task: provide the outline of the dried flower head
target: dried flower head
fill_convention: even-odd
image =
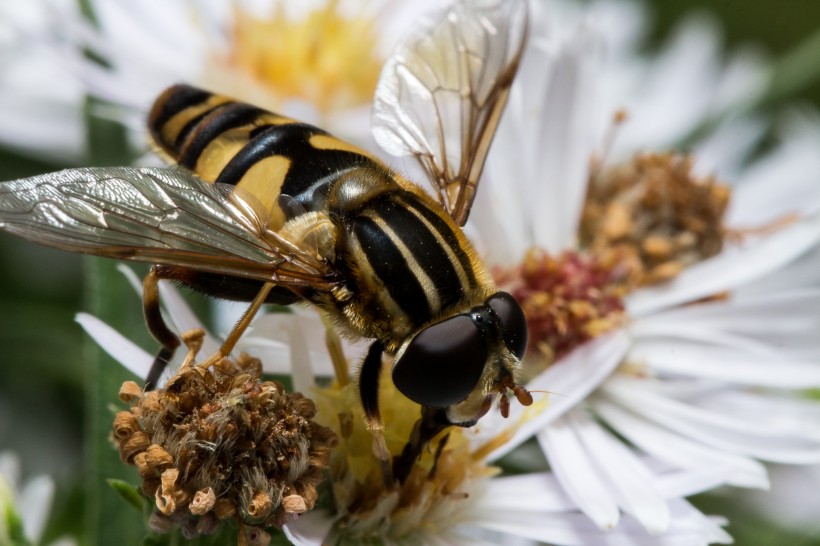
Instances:
[[[632,286],[643,286],[672,279],[686,267],[722,252],[726,230],[723,219],[730,199],[730,189],[710,177],[699,179],[692,173],[692,158],[670,153],[637,154],[630,162],[605,171],[590,181],[579,233],[580,247],[603,259],[611,252],[626,256],[633,269],[630,273]]]
[[[209,369],[194,362],[204,334],[200,329],[182,336],[189,349],[185,362],[162,389],[144,393],[127,381],[120,391],[121,398],[132,405],[130,410],[119,412],[114,421],[113,436],[123,461],[136,467],[142,477],[142,492],[155,500],[156,509],[149,523],[155,531],[166,532],[176,523],[188,537],[214,533],[223,520],[235,519],[241,527],[240,542],[264,545],[269,540],[262,527],[279,526],[313,507],[317,498],[316,486],[322,480],[336,436],[332,431],[314,422],[315,404],[299,393],[289,395],[280,383],[261,380],[261,362],[244,354],[235,360],[224,358]]]

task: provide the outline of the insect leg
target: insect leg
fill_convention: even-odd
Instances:
[[[145,382],[145,391],[151,390],[156,387],[159,378],[180,344],[180,339],[166,324],[160,312],[159,284],[160,277],[156,265],[151,267],[144,280],[143,299],[143,310],[146,323],[151,335],[162,345],[153,362]]]
[[[438,434],[450,426],[445,414],[441,408],[432,408],[423,406],[421,418],[416,422],[410,437],[401,454],[393,460],[393,473],[396,479],[401,483],[408,478],[416,461],[429,442]],[[440,445],[440,450],[443,450],[445,439]],[[440,451],[436,457],[435,465],[438,461]]]
[[[380,416],[378,395],[379,391],[379,383],[382,365],[383,345],[380,341],[374,341],[370,347],[362,365],[359,377],[359,389],[360,397],[368,427],[373,436],[373,452],[381,465],[385,487],[392,487],[394,481],[389,454],[383,432],[384,428]]]
[[[254,300],[245,312],[229,333],[216,356],[221,358],[229,355],[239,340],[262,305],[275,285],[274,283],[265,283]],[[215,357],[211,357],[209,361]]]
[[[326,331],[325,340],[329,355],[330,355],[337,381],[342,386],[349,384],[350,380],[348,369],[348,363],[343,351],[340,338],[330,318],[325,313],[321,313],[321,319]]]
[[[217,352],[198,365],[206,369],[230,354],[256,314],[276,284],[268,282],[264,284],[254,299],[238,321],[234,326]]]
[[[371,345],[365,358],[362,365],[359,378],[359,392],[367,423],[369,430],[383,430],[383,425],[381,421],[378,396],[380,375],[382,364],[383,344],[379,341],[374,341]]]

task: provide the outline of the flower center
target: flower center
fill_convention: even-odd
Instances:
[[[607,261],[578,251],[566,251],[556,257],[538,249],[531,249],[526,255],[522,264],[515,268],[494,271],[494,275],[499,286],[511,293],[520,304],[526,316],[530,338],[528,357],[524,362],[524,373],[539,371],[582,343],[619,325],[624,309],[622,298],[628,290],[626,283],[628,270],[616,259]]]
[[[383,469],[374,453],[373,434],[366,428],[364,416],[359,406],[355,384],[341,388],[335,386],[317,390],[315,399],[319,409],[317,419],[338,434],[340,444],[331,452],[330,475],[338,520],[333,528],[333,539],[327,542],[336,544],[385,543],[408,541],[424,542],[422,533],[442,534],[456,524],[483,478],[495,474],[495,469],[484,465],[471,451],[461,429],[452,428],[433,440],[428,449],[424,449],[405,482],[386,485]],[[384,437],[390,456],[395,457],[401,453],[421,412],[420,407],[395,391],[387,365],[380,381],[381,414],[385,424]]]
[[[693,175],[691,158],[668,153],[636,155],[630,162],[597,175],[590,181],[579,230],[579,250],[566,251],[556,257],[538,249],[529,250],[521,266],[493,271],[497,283],[519,301],[526,316],[530,337],[528,356],[522,365],[525,378],[531,376],[584,342],[621,325],[624,314],[623,297],[635,288],[672,279],[686,267],[718,254],[728,233],[723,224],[723,217],[729,202],[730,190],[711,178],[699,179]]]
[[[590,253],[608,260],[612,253],[620,254],[630,267],[630,284],[636,287],[666,281],[676,276],[686,267],[720,253],[727,231],[723,224],[723,217],[729,202],[730,190],[711,177],[700,179],[693,175],[691,158],[670,153],[638,154],[630,162],[607,171],[590,181],[579,233],[579,246]]]
[[[338,0],[330,0],[308,12],[295,17],[287,15],[282,1],[270,15],[260,16],[236,7],[234,30],[230,38],[229,54],[218,63],[240,74],[240,79],[232,84],[242,89],[241,97],[259,101],[263,106],[277,108],[281,102],[295,99],[309,102],[325,115],[338,109],[366,105],[371,101],[382,63],[377,53],[377,25],[373,17],[365,14],[351,15],[343,13]],[[248,97],[248,83],[255,88],[252,93],[260,96]]]
[[[118,412],[114,422],[114,439],[124,462],[136,466],[141,476],[143,493],[156,500],[150,523],[154,530],[164,532],[178,524],[189,537],[212,534],[227,520],[236,520],[242,531],[262,535],[264,526],[278,526],[311,509],[318,498],[316,488],[328,463],[329,452],[336,442],[335,434],[314,422],[315,407],[312,401],[297,393],[287,394],[281,384],[261,380],[261,362],[243,354],[235,361],[225,358],[207,369],[194,362],[202,343],[203,330],[195,330],[182,335],[189,349],[185,362],[162,389],[145,393],[133,382],[124,383],[119,396],[131,405],[130,410]]]

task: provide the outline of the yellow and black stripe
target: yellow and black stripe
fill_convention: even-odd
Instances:
[[[372,201],[350,220],[350,247],[355,249],[356,261],[381,280],[385,290],[379,296],[382,306],[388,310],[395,305],[407,316],[414,329],[428,322],[442,311],[455,305],[480,287],[475,264],[456,232],[457,228],[432,210],[415,194],[401,190],[383,195]]]
[[[359,166],[380,167],[378,163],[363,150],[333,137],[319,128],[243,103],[186,85],[178,85],[168,89],[156,100],[149,117],[149,132],[156,146],[172,160],[195,173],[207,182],[236,186],[251,194],[266,210],[273,212],[278,195],[292,196],[308,211],[322,209],[326,186],[343,173]]]

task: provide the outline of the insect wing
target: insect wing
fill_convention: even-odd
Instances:
[[[383,68],[375,97],[373,119],[373,134],[379,145],[390,154],[398,156],[411,155],[416,157],[432,182],[439,200],[460,226],[466,222],[485,160],[522,55],[527,35],[527,0],[462,0],[432,19],[421,24],[417,33],[400,44]]]
[[[113,167],[72,169],[0,183],[0,229],[36,242],[68,250],[116,258],[193,267],[203,271],[278,281],[277,274],[285,268],[304,278],[319,276],[323,273],[312,267],[298,268],[299,258],[310,255],[309,251],[300,252],[297,243],[279,240],[266,233],[264,221],[257,216],[252,205],[237,195],[205,182],[189,172],[175,169]]]

